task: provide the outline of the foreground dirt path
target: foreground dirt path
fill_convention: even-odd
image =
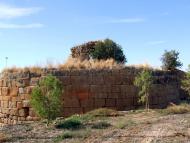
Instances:
[[[102,132],[103,134],[99,136],[93,137],[89,140],[88,138],[85,142],[98,143],[190,143],[190,114],[177,115],[159,116],[151,113],[147,115],[143,113],[139,113],[141,114],[133,115],[126,115],[125,118],[129,118],[134,120],[135,122],[136,120],[136,125],[130,127],[125,129],[121,129],[119,130],[117,129],[109,130]]]
[[[105,119],[114,126],[106,129],[98,130],[92,130],[90,136],[84,139],[67,139],[60,142],[65,143],[122,143],[190,143],[190,114],[172,115],[168,115],[164,116],[159,114],[154,111],[148,113],[138,113],[132,114],[124,113],[124,116],[120,117],[112,117]],[[55,137],[63,133],[63,130],[59,130],[51,127],[46,128],[43,123],[31,123],[29,124],[12,126],[2,127],[0,128],[0,132],[9,136],[11,138],[6,142],[9,143],[50,143],[54,142]],[[123,120],[130,121],[134,122],[122,129],[116,128],[115,125],[123,121]]]

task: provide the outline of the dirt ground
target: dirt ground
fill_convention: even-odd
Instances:
[[[134,113],[122,112],[123,116],[115,117],[107,117],[103,119],[113,125],[108,128],[104,129],[88,129],[89,134],[84,138],[80,138],[64,139],[59,142],[64,143],[190,143],[190,114],[163,115],[155,111],[150,111],[149,113],[145,112]],[[6,140],[3,142],[12,143],[50,143],[55,142],[55,138],[65,132],[65,130],[57,129],[52,126],[46,127],[44,123],[40,122],[34,122],[36,123],[31,123],[20,125],[9,126],[5,126],[0,128],[0,138],[6,136]]]

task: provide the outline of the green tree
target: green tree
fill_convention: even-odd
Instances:
[[[139,95],[138,93],[139,97],[138,95],[139,99],[138,102],[144,104],[145,104],[146,110],[149,110],[149,92],[151,87],[153,83],[153,78],[151,72],[147,70],[143,70],[140,74],[136,76],[134,83],[134,85],[138,87],[139,89]]]
[[[182,87],[186,92],[187,90],[187,92],[190,97],[190,64],[189,67],[184,79],[182,81]]]
[[[181,67],[182,65],[182,64],[179,59],[179,52],[178,52],[174,50],[168,51],[166,50],[162,56],[161,60],[162,62],[162,68],[165,70],[176,70],[176,69]]]
[[[94,50],[90,51],[90,55],[92,58],[93,59],[104,60],[113,58],[111,59],[113,59],[119,63],[124,63],[126,62],[126,58],[123,52],[122,47],[113,41],[109,39],[105,39],[104,41],[100,41],[94,46]]]
[[[61,99],[62,93],[62,85],[60,81],[55,77],[51,75],[48,75],[48,76],[44,78],[39,82],[38,86],[33,89],[31,99],[31,104],[34,109],[38,115],[42,118],[47,119],[47,125],[48,125],[50,121],[54,120],[55,118],[59,116],[62,108],[62,103]]]

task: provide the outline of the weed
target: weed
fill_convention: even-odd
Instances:
[[[57,143],[61,141],[66,139],[79,138],[83,139],[87,138],[90,134],[90,131],[88,130],[82,130],[78,131],[66,131],[61,135],[55,138],[54,142]]]
[[[56,128],[61,129],[77,129],[81,128],[83,124],[82,125],[82,121],[80,117],[81,116],[78,116],[74,115],[76,116],[71,116],[71,117],[66,119],[63,121],[58,122],[55,126]]]
[[[111,126],[111,124],[105,121],[101,121],[99,122],[98,122],[92,125],[92,128],[95,129],[105,129]]]
[[[129,120],[124,119],[120,121],[115,124],[115,127],[119,129],[123,129],[127,127],[129,127],[137,124],[133,121],[131,120]]]

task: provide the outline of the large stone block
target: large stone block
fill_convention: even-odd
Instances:
[[[94,107],[94,99],[90,98],[89,98],[85,100],[81,100],[81,107]]]
[[[80,107],[80,102],[78,98],[74,96],[70,96],[72,97],[65,97],[64,100],[64,108],[70,107],[74,107],[77,108],[75,107]]]
[[[20,87],[19,90],[19,94],[25,94],[25,91],[23,87]]]
[[[60,77],[56,77],[62,82],[62,85],[67,86],[65,85],[70,85],[71,84],[71,80],[70,76],[58,76]]]
[[[11,98],[10,96],[4,96],[2,97],[4,101],[8,101],[12,99]]]
[[[120,99],[117,99],[116,103],[117,101],[116,105],[117,103],[117,107],[126,107],[133,106],[133,98],[125,98],[123,99],[119,98]]]
[[[10,88],[10,96],[14,97],[18,96],[19,89],[17,88],[19,87],[14,87]]]
[[[2,94],[3,96],[7,96],[9,93],[9,88],[7,87],[2,87]]]
[[[18,109],[13,108],[11,109],[10,110],[10,115],[16,116],[20,115],[18,113]]]
[[[65,117],[72,116],[70,115],[77,114],[82,114],[83,112],[82,108],[64,108],[64,112],[63,113]]]
[[[104,79],[104,77],[102,76],[96,75],[95,77],[93,74],[92,79],[92,84],[95,85],[104,85],[105,84]]]
[[[114,93],[120,93],[121,91],[121,87],[118,85],[112,85],[111,89],[112,87],[111,92]]]
[[[17,102],[17,109],[22,109],[23,107],[23,103],[21,102]]]
[[[15,101],[9,101],[9,108],[16,108],[17,106],[17,102]]]
[[[112,98],[114,99],[106,99],[106,107],[115,107],[116,105],[116,99]]]
[[[104,99],[108,97],[108,93],[92,93],[90,94],[91,96],[89,97],[98,98],[99,99],[100,97],[100,99],[104,98]]]
[[[22,108],[21,110],[20,108],[18,112],[20,117],[27,117],[28,115],[28,113],[27,113],[25,108]],[[18,118],[18,120],[19,120],[19,119]]]
[[[29,100],[23,100],[22,103],[23,103],[23,107],[31,107],[30,102]]]
[[[94,99],[94,104],[95,108],[101,108],[105,107],[105,99]]]

